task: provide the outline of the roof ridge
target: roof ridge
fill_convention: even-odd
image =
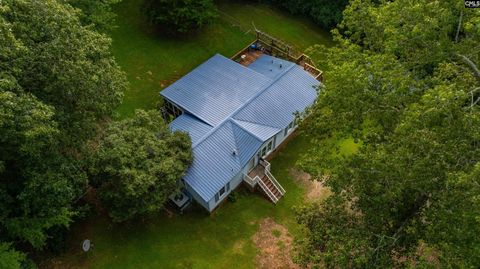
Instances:
[[[259,141],[262,142],[264,142],[263,139],[262,139],[250,131],[246,129],[235,121],[237,121],[237,119],[231,118],[231,120],[236,126],[253,136]]]
[[[192,144],[192,148],[194,148],[199,145],[203,142],[222,125],[226,122],[233,118],[237,113],[247,105],[249,104],[269,88],[273,85],[282,77],[292,69],[292,68],[297,65],[294,62],[294,64],[288,67],[283,73],[273,80],[269,79],[271,82],[260,90],[259,92],[255,94],[251,97],[239,107],[230,114],[221,122],[211,130],[203,137],[193,145]],[[240,64],[230,59],[233,62],[241,66],[244,66]],[[223,55],[218,54],[221,56]]]
[[[275,129],[282,130],[282,128],[279,128],[271,125],[267,125],[262,123],[246,120],[242,119],[238,119],[234,117],[231,118],[236,121],[244,122],[248,123],[262,126]]]

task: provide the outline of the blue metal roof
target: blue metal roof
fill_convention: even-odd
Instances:
[[[186,174],[184,179],[205,201],[209,201],[229,180],[237,174],[240,169],[239,157],[232,152],[237,148],[232,130],[232,126],[229,122],[221,125],[212,132],[207,139],[201,141],[198,145],[193,148],[193,161]]]
[[[193,116],[184,114],[171,123],[171,129],[187,131],[191,135],[193,143],[193,162],[183,179],[207,202],[247,164],[264,142],[287,126],[294,118],[294,113],[303,110],[314,102],[318,91],[313,87],[321,84],[300,67],[292,63],[269,56],[262,56],[247,68],[220,55],[216,55],[181,79],[164,90],[161,94],[181,107]],[[275,67],[270,71],[272,58],[276,64],[282,62],[282,67]]]
[[[251,122],[262,125],[278,128],[284,128],[295,119],[294,113],[298,111],[303,111],[309,106],[313,104],[317,96],[317,92],[314,86],[319,86],[319,82],[299,66],[294,65],[275,81],[257,97],[242,108],[233,116],[234,119]]]
[[[196,144],[202,137],[210,131],[213,127],[208,125],[194,117],[188,114],[182,114],[169,124],[172,131],[182,131],[186,132],[191,136],[192,144]]]
[[[250,133],[259,139],[264,142],[266,141],[276,134],[282,130],[282,129],[258,124],[250,122],[245,121],[237,120],[234,119],[234,122],[242,128]]]
[[[259,148],[264,142],[250,133],[241,128],[241,126],[234,123],[234,121],[230,121],[234,124],[232,124],[234,136],[236,142],[237,148],[237,153],[239,156],[240,166],[243,168],[254,155]]]
[[[223,121],[233,112],[241,106],[262,89],[271,81],[268,78],[225,57],[217,54],[177,81],[162,91],[161,95],[180,106],[185,110],[212,126],[216,126]]]
[[[268,55],[263,55],[261,56],[247,67],[251,69],[270,78],[271,79],[275,79],[282,74],[294,64],[294,63]]]

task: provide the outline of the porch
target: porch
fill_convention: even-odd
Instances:
[[[271,165],[268,161],[261,159],[256,167],[247,174],[243,174],[243,179],[250,187],[254,188],[258,185],[264,194],[266,194],[271,201],[276,204],[280,199],[286,192],[270,171],[270,167]]]

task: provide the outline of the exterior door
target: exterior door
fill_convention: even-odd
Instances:
[[[249,172],[255,168],[257,160],[256,161],[256,157],[255,154],[249,162],[248,167],[248,172]]]

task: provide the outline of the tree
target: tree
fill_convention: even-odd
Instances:
[[[472,37],[478,34],[478,27],[472,27],[478,17],[478,11],[465,9],[462,2],[452,0],[444,1],[412,0],[390,1],[352,0],[344,13],[345,18],[338,27],[344,37],[368,50],[379,53],[387,53],[395,56],[409,69],[413,70],[416,76],[423,76],[432,74],[436,65],[452,57],[455,52],[462,51],[470,51],[472,38],[464,38],[459,40],[455,37],[459,34],[463,37]],[[457,29],[461,30],[456,34]]]
[[[111,115],[114,108],[120,101],[125,84],[125,78],[109,52],[110,40],[82,25],[77,17],[78,13],[70,6],[55,0],[36,1],[16,0],[0,0],[0,240],[31,248],[42,249],[56,230],[68,227],[77,213],[76,203],[88,183],[82,161],[90,152],[84,148],[84,143],[96,134],[98,121]]]
[[[478,141],[480,114],[479,102],[478,51],[472,49],[479,41],[478,29],[471,26],[480,19],[479,12],[460,9],[456,1],[419,1],[399,0],[394,2],[352,1],[345,13],[345,18],[336,37],[340,46],[327,51],[325,85],[304,126],[308,135],[316,142],[330,136],[352,136],[362,142],[359,152],[352,156],[327,155],[321,143],[316,144],[302,162],[302,167],[316,178],[321,178],[334,193],[324,203],[304,206],[299,210],[298,219],[307,229],[307,236],[301,243],[299,260],[304,264],[332,267],[388,268],[395,267],[446,267],[477,268],[480,263],[479,234],[480,193],[478,171],[480,152]]]
[[[55,0],[39,1],[13,0],[7,0],[0,3],[0,9],[1,15],[15,39],[25,47],[24,53],[5,59],[7,65],[17,66],[20,71],[15,75],[15,79],[23,90],[32,93],[41,101],[55,108],[54,120],[58,122],[60,130],[65,134],[60,137],[65,146],[76,148],[95,134],[98,120],[111,115],[115,107],[120,103],[126,84],[125,74],[121,72],[109,51],[111,40],[105,36],[82,26],[74,9]]]
[[[348,3],[348,0],[336,0],[338,1],[330,0],[267,0],[263,2],[272,3],[277,5],[294,14],[306,15],[311,18],[314,22],[323,27],[327,29],[335,27],[338,23],[342,21],[342,13]]]
[[[166,32],[172,34],[182,34],[196,30],[212,22],[217,15],[217,10],[212,0],[144,0],[143,9],[149,22],[153,25],[157,26]]]
[[[0,235],[13,240],[26,241],[38,249],[46,243],[48,229],[54,226],[68,226],[74,213],[71,203],[75,195],[75,184],[84,180],[79,172],[72,167],[74,160],[62,157],[59,153],[58,141],[60,133],[53,119],[53,109],[29,94],[18,95],[14,93],[0,89],[0,131],[1,135],[0,144],[0,162],[4,168],[0,171],[0,185],[2,190],[0,199],[2,211],[0,222],[3,231]]]
[[[83,25],[92,26],[96,29],[103,32],[110,30],[114,27],[114,22],[116,15],[112,10],[112,6],[120,2],[122,0],[67,0],[73,7],[78,8],[83,12],[79,17]]]
[[[418,102],[412,104],[406,109],[392,134],[383,143],[365,143],[358,154],[347,160],[338,160],[338,165],[331,167],[330,178],[325,182],[336,194],[320,207],[310,207],[300,212],[299,221],[307,226],[311,234],[304,254],[324,263],[329,267],[337,266],[382,268],[395,266],[405,266],[423,259],[420,249],[428,246],[441,263],[456,267],[474,267],[479,264],[480,249],[476,248],[480,242],[473,234],[480,232],[477,218],[480,207],[476,200],[480,194],[478,183],[478,162],[480,158],[480,148],[476,142],[480,129],[480,112],[478,106],[471,107],[468,85],[474,81],[470,75],[466,81],[446,81],[427,91]],[[451,69],[451,65],[440,68]],[[459,224],[451,223],[454,218]],[[314,167],[313,171],[320,171]]]
[[[94,161],[92,173],[96,180],[101,200],[108,210],[110,215],[114,221],[123,221],[143,215],[155,212],[162,208],[165,201],[177,188],[177,184],[184,174],[192,159],[191,143],[187,134],[177,132],[171,133],[161,116],[159,112],[138,110],[133,118],[112,123],[107,130]]]
[[[9,269],[18,269],[22,268],[22,264],[25,260],[25,255],[12,249],[10,245],[2,242],[0,242],[0,268]]]

